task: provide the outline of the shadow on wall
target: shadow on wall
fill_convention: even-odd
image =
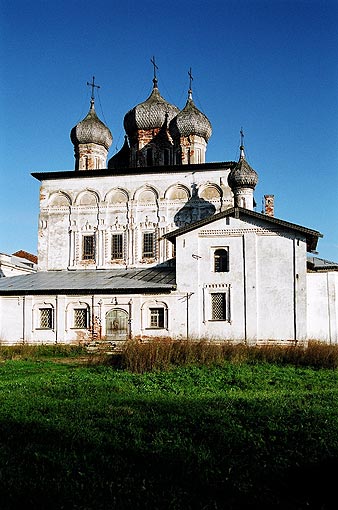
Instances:
[[[174,218],[174,222],[177,227],[185,226],[212,215],[216,212],[216,208],[213,204],[198,196],[198,191],[197,186],[194,182],[192,185],[192,196],[179,211],[175,214]]]

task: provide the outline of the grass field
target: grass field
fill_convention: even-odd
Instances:
[[[317,369],[263,362],[223,362],[213,366],[197,365],[179,366],[163,371],[135,373],[99,364],[82,364],[71,358],[54,361],[37,357],[25,360],[21,358],[3,360],[0,364],[0,509],[9,509],[188,509],[332,509],[337,507],[335,486],[338,469],[338,373],[336,369]]]

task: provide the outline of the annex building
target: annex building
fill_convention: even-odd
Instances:
[[[273,195],[266,195],[264,213],[255,211],[254,191],[259,177],[246,160],[243,142],[238,161],[206,163],[207,144],[212,132],[211,122],[195,105],[190,84],[186,105],[180,109],[166,101],[160,94],[155,73],[149,98],[129,110],[124,117],[125,141],[121,150],[108,160],[108,152],[112,142],[112,132],[96,115],[93,80],[89,113],[70,131],[75,157],[75,169],[71,171],[32,173],[41,182],[38,242],[38,271],[23,275],[0,278],[0,338],[2,343],[70,343],[95,340],[118,342],[133,338],[169,337],[235,341],[256,344],[271,342],[306,342],[309,338],[338,344],[338,264],[317,259],[314,255],[321,233],[274,217]]]

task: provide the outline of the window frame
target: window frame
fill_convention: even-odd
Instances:
[[[90,328],[90,324],[89,317],[88,308],[80,307],[75,308],[74,306],[73,311],[73,324],[72,329],[88,329]],[[77,312],[81,312],[80,311],[85,313],[82,313],[82,317],[84,317],[84,326],[77,325],[76,322],[76,318]]]
[[[211,317],[210,321],[217,322],[230,322],[229,303],[229,296],[228,292],[210,292],[210,305]],[[217,314],[215,308],[219,304],[215,302],[216,300],[216,296],[221,299],[221,314],[219,315]]]
[[[117,233],[113,233],[111,236],[111,260],[123,260],[124,258],[124,238],[123,233],[119,232]],[[122,255],[120,256],[114,256],[114,239],[119,239],[118,245],[119,244],[121,245],[115,250],[115,254]]]
[[[218,247],[213,249],[213,272],[216,273],[224,273],[229,272],[230,268],[229,253],[229,247]]]
[[[149,314],[148,329],[166,329],[167,318],[166,309],[164,306],[149,306],[148,310]],[[154,322],[153,319],[157,319]]]
[[[95,234],[84,234],[82,237],[82,260],[85,261],[95,261]],[[88,239],[92,239],[92,245],[91,250],[87,250],[86,243]]]
[[[39,323],[38,321],[39,326],[35,329],[44,330],[54,330],[54,308],[50,306],[43,306],[45,307],[40,307],[38,308],[39,312]],[[48,323],[47,327],[42,325],[43,316],[42,318],[43,312],[48,312]]]
[[[155,232],[143,232],[142,239],[142,258],[145,259],[154,259],[156,251],[155,250]],[[151,243],[152,249],[151,251],[147,250],[145,250],[146,240],[146,236],[152,236],[151,239]],[[150,245],[150,241],[147,241],[148,245]]]

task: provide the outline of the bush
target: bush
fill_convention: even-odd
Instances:
[[[34,345],[24,344],[17,344],[10,346],[0,346],[0,359],[4,360],[11,359],[27,359],[50,358],[60,357],[64,358],[73,357],[77,357],[81,355],[89,355],[84,347],[78,345],[52,344],[47,345],[45,344]]]
[[[145,342],[134,340],[127,342],[118,357],[112,355],[108,362],[123,369],[137,373],[142,373],[153,370],[166,370],[175,366],[193,365],[221,365],[226,361],[237,363],[247,363],[251,364],[265,362],[281,365],[290,364],[296,366],[300,366],[316,368],[327,368],[334,369],[338,367],[338,346],[311,341],[307,347],[297,345],[289,346],[248,346],[244,344],[235,344],[227,342],[219,343],[204,340],[200,341],[175,340],[169,339],[157,338]]]

